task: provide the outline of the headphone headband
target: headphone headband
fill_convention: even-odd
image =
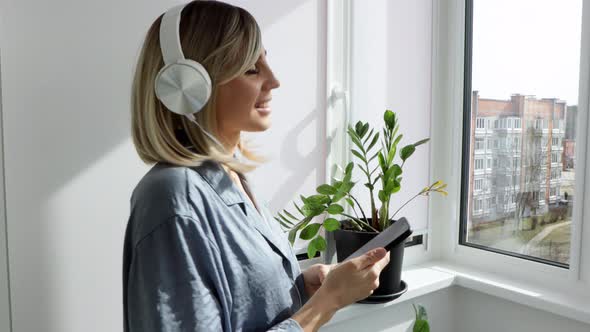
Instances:
[[[165,65],[174,63],[185,58],[182,49],[180,38],[180,31],[179,33],[180,25],[181,13],[186,4],[181,4],[170,9],[165,13],[161,21],[159,38],[160,36],[160,47]]]

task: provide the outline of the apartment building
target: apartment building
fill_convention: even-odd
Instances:
[[[473,223],[478,223],[514,217],[518,215],[526,217],[546,213],[551,205],[555,204],[559,201],[565,125],[566,102],[558,99],[538,99],[534,97],[517,94],[511,96],[510,100],[501,100],[480,98],[478,91],[473,91],[472,102],[470,161],[470,176],[469,207]]]

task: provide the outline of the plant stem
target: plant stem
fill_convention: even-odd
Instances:
[[[362,208],[357,200],[354,196],[349,193],[348,196],[354,200],[359,208],[364,219],[365,220],[369,220],[366,217],[366,216]]]
[[[359,219],[347,214],[341,213],[341,215],[345,216],[352,219],[355,223],[359,223],[371,229],[373,231],[378,232],[380,232],[372,227],[372,226],[365,222]]]
[[[391,219],[406,205],[411,201],[422,194],[424,192],[420,191],[419,193],[415,195],[407,201],[399,208],[395,211],[395,213],[389,218]]]

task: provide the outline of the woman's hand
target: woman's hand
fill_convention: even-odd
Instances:
[[[305,286],[305,290],[308,296],[309,297],[313,296],[320,287],[326,277],[330,271],[335,265],[333,264],[315,264],[310,266],[302,272]]]
[[[365,298],[372,293],[374,289],[378,287],[381,270],[389,263],[389,253],[383,248],[377,248],[364,255],[336,265],[331,266],[329,272],[313,296],[292,317],[302,327],[305,332],[315,332],[323,325],[330,320],[337,310],[357,301]],[[308,272],[307,273],[318,276],[318,283],[323,273],[312,273],[313,269]],[[314,269],[325,269],[321,267],[315,267]]]
[[[332,267],[329,274],[326,277],[316,295],[321,292],[323,297],[330,299],[330,306],[337,310],[355,302],[363,299],[372,294],[374,289],[379,286],[379,276],[382,270],[386,267],[390,260],[390,253],[383,248],[377,248],[361,256],[339,264]]]

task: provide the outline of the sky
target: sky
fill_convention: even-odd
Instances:
[[[578,105],[579,70],[582,14],[582,0],[474,0],[473,76],[472,88],[479,91],[481,98],[509,99],[511,94],[518,93],[528,95],[534,95],[538,98],[558,98],[566,101],[568,105]]]

